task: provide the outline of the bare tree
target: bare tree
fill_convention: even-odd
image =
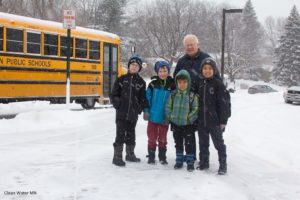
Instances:
[[[133,22],[135,27],[134,30],[140,39],[136,43],[140,50],[144,50],[145,53],[149,53],[148,56],[153,56],[160,57],[168,61],[172,64],[175,60],[176,62],[180,56],[180,52],[182,52],[182,42],[183,38],[186,34],[190,32],[196,13],[191,0],[179,0],[175,1],[171,0],[157,0],[151,5],[146,5],[140,9],[139,9]]]
[[[28,16],[28,9],[27,9],[29,1],[27,0],[12,0],[14,1],[8,0],[1,0],[0,9],[0,11],[13,14],[18,14]]]

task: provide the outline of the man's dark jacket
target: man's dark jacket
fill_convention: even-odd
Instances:
[[[200,71],[200,67],[202,62],[205,58],[210,57],[207,53],[203,52],[199,49],[198,50],[197,54],[193,58],[187,55],[187,54],[182,57],[179,59],[174,72],[173,77],[176,77],[176,75],[180,70],[184,69],[188,71],[191,77],[191,90],[194,91],[197,84],[197,82],[201,73]]]

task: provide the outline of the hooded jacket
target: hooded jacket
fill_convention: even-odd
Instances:
[[[173,123],[178,126],[192,125],[196,120],[197,118],[199,104],[197,96],[190,92],[191,83],[191,79],[188,71],[184,70],[180,70],[177,74],[175,78],[176,90],[169,97],[165,108],[166,118],[172,123]],[[177,84],[177,80],[178,76],[184,76],[188,82],[188,88],[184,91],[179,90]]]
[[[227,124],[228,116],[229,116],[228,112],[228,108],[226,94],[226,89],[223,83],[220,79],[220,76],[216,65],[212,64],[210,65],[213,67],[214,73],[211,78],[204,78],[200,80],[197,88],[197,92],[199,97],[199,101],[200,107],[199,105],[198,120],[198,125],[202,127],[207,127],[218,126],[221,124]],[[201,65],[199,70],[202,73],[203,66],[208,63],[204,61]]]
[[[166,119],[165,118],[165,105],[170,95],[171,91],[175,89],[175,84],[173,79],[169,75],[166,80],[162,80],[157,76],[155,76],[151,78],[152,80],[149,84],[149,85],[146,91],[146,97],[149,103],[149,105],[144,111],[144,112],[148,112],[150,114],[149,119],[151,122],[159,124],[165,124]]]

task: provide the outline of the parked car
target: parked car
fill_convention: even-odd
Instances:
[[[249,94],[264,93],[277,92],[277,90],[276,90],[271,87],[267,85],[255,85],[253,86],[248,88],[248,92]]]
[[[287,103],[291,103],[295,102],[300,103],[300,82],[297,86],[293,86],[288,88],[286,92],[284,92],[284,101]]]

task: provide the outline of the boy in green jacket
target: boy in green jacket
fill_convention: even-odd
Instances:
[[[168,119],[171,124],[173,135],[175,141],[176,155],[176,163],[174,167],[175,169],[179,169],[183,167],[184,157],[183,150],[184,152],[184,144],[185,146],[187,169],[189,171],[194,171],[195,147],[195,134],[194,127],[193,123],[197,120],[199,103],[198,102],[198,97],[194,93],[190,92],[191,80],[189,73],[185,70],[180,70],[175,78],[176,90],[169,97],[165,107],[166,119]]]

